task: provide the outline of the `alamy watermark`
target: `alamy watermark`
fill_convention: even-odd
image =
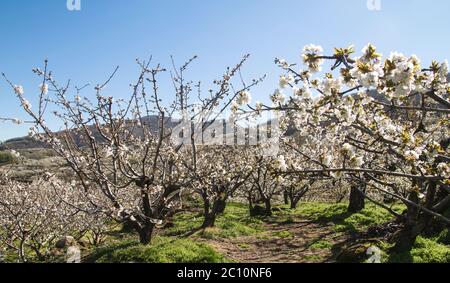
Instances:
[[[67,0],[67,1],[66,5],[68,10],[71,11],[80,11],[81,9],[81,0]]]
[[[230,146],[254,147],[258,146],[262,150],[265,156],[276,156],[279,151],[279,146],[280,138],[282,134],[280,129],[279,118],[266,111],[263,116],[254,117],[256,116],[248,114],[216,115],[218,113],[206,112],[200,112],[193,118],[189,118],[188,115],[182,115],[181,119],[171,121],[177,125],[172,129],[171,138],[172,142],[178,145],[192,145],[193,142],[196,146],[219,146],[223,145]]]
[[[367,0],[367,6],[368,10],[373,11],[381,11],[381,0]]]

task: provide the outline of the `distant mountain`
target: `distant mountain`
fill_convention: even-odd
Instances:
[[[2,143],[0,143],[0,151],[5,150],[21,150],[35,148],[48,148],[48,146],[44,143],[35,140],[29,137],[19,137],[21,138],[16,138],[8,140]]]
[[[8,140],[0,144],[0,150],[17,150],[40,149],[50,148],[44,143],[35,140],[27,136],[28,137],[21,137]],[[143,117],[143,127],[149,127],[150,131],[156,135],[158,134],[160,123],[160,119],[156,114],[151,116]],[[212,125],[211,122],[205,122],[204,125],[205,129],[208,128],[208,133],[216,132],[217,134],[221,134],[222,132],[227,136],[234,134],[233,128],[226,127],[225,129],[217,124]],[[78,131],[73,130],[71,134],[74,141],[80,147],[87,145],[87,144],[83,139],[84,135],[75,133]],[[169,118],[165,118],[164,124],[166,129],[175,129],[178,124],[182,121]],[[89,127],[97,141],[102,142],[104,139],[93,125]],[[142,136],[142,127],[137,127],[134,131],[134,136]],[[241,126],[240,129],[244,129]]]
[[[30,137],[26,136],[26,137],[13,138],[2,143],[0,143],[0,150],[20,150],[31,149],[48,148],[50,147],[46,144],[36,140]],[[151,115],[153,116],[143,117],[143,124],[149,127],[152,132],[155,133],[159,130],[159,117],[156,115]],[[82,139],[82,135],[77,135],[74,130],[72,137],[75,142],[78,146],[84,146],[86,143]],[[170,118],[166,118],[164,123],[166,128],[171,128],[175,127],[178,123]],[[94,126],[90,126],[91,131],[92,131],[94,136],[97,140],[102,141],[103,139],[99,133]],[[135,130],[138,136],[139,134],[139,128]]]

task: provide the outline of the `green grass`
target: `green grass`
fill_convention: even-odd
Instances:
[[[318,240],[318,241],[311,243],[309,246],[310,249],[318,250],[327,249],[331,249],[333,246],[333,244],[325,240]]]
[[[193,212],[182,212],[184,213],[179,213],[174,216],[173,220],[174,226],[169,228],[165,231],[164,235],[169,236],[176,236],[185,234],[190,232],[200,227],[203,221],[203,217],[201,213]]]
[[[19,151],[21,155],[22,156],[28,159],[36,160],[40,160],[45,159],[50,157],[54,157],[57,155],[56,154],[53,150],[49,149],[26,149],[24,150],[19,150]]]
[[[217,217],[215,227],[206,229],[198,230],[204,220],[200,208],[194,211],[178,213],[172,218],[173,226],[162,230],[158,230],[151,244],[146,246],[139,244],[135,233],[125,233],[120,231],[120,227],[111,225],[111,230],[108,234],[107,241],[99,247],[89,246],[89,254],[84,260],[88,262],[110,262],[115,263],[124,262],[155,263],[209,263],[232,262],[204,241],[208,239],[220,240],[244,236],[254,236],[249,239],[270,240],[275,237],[288,241],[295,236],[291,231],[286,230],[278,231],[266,231],[266,222],[283,224],[301,219],[307,219],[326,224],[332,224],[336,233],[362,232],[371,226],[381,224],[392,219],[390,213],[372,204],[367,203],[365,209],[359,213],[353,214],[347,213],[347,204],[321,203],[299,203],[298,208],[293,210],[281,205],[272,217],[258,218],[250,217],[247,205],[235,203],[228,203],[224,214]],[[411,252],[396,254],[389,254],[389,249],[394,245],[378,241],[366,243],[370,245],[376,245],[383,251],[382,262],[441,263],[450,263],[450,229],[445,229],[438,234],[429,237],[419,236]],[[316,262],[322,260],[318,253],[327,250],[341,249],[330,240],[318,237],[309,241],[306,247],[312,254],[305,257],[307,261]],[[237,245],[243,250],[252,250],[252,243],[243,241]],[[396,205],[392,208],[398,212],[402,212],[404,206]],[[16,255],[6,254],[8,261],[13,261]],[[188,238],[184,234],[197,231]],[[366,248],[362,247],[364,256]]]
[[[281,238],[291,238],[295,236],[291,233],[292,232],[287,231],[278,231],[273,234],[273,236]]]
[[[416,240],[415,244],[410,252],[396,253],[385,256],[384,261],[391,263],[450,263],[450,246],[443,244],[439,243],[436,238],[432,239],[419,236]],[[393,246],[390,244],[384,243],[380,246],[384,251],[387,255],[387,249]]]
[[[263,222],[260,218],[250,217],[247,206],[241,204],[231,203],[227,205],[224,215],[219,215],[216,221],[216,227],[221,230],[220,237],[225,238],[232,238],[240,236],[247,236],[256,234],[263,231]]]
[[[382,208],[370,203],[366,204],[366,207],[361,212],[353,214],[347,212],[347,208],[348,204],[344,203],[335,204],[331,203],[299,203],[297,209],[291,212],[294,215],[325,223],[333,223],[337,232],[351,231],[352,232],[361,232],[372,226],[382,224],[394,218],[389,212]],[[405,208],[401,205],[394,205],[393,210],[400,213]]]
[[[441,233],[439,233],[435,239],[437,243],[443,244],[446,245],[450,245],[450,229],[446,228],[448,229],[444,229]]]
[[[305,255],[305,260],[309,262],[313,262],[320,261],[323,259],[320,256],[316,255],[307,255],[306,257]]]
[[[241,248],[241,249],[246,250],[250,249],[251,246],[249,244],[245,243],[241,243],[237,245]]]
[[[393,219],[392,215],[384,209],[375,205],[370,203],[366,204],[366,208],[359,213],[351,214],[347,213],[347,204],[307,203],[300,203],[298,207],[293,213],[314,220],[326,223],[334,223],[336,231],[343,232],[349,231],[352,232],[361,232],[366,230],[371,226],[378,225]],[[445,229],[436,236],[428,238],[421,236],[418,237],[412,251],[399,254],[388,254],[388,249],[393,245],[384,243],[379,246],[383,251],[384,261],[392,263],[450,263],[450,229]],[[329,243],[323,243],[320,241],[310,246],[313,248],[331,248]],[[400,213],[406,208],[403,205],[397,204],[392,207],[395,212]]]
[[[109,245],[104,247],[95,249],[90,256],[86,258],[86,262],[109,263],[215,263],[230,262],[225,257],[206,244],[193,241],[189,239],[173,239],[166,237],[155,237],[151,245],[142,245],[134,241],[127,241]]]
[[[254,235],[262,231],[263,227],[262,228],[263,221],[258,218],[250,217],[249,215],[247,206],[245,205],[234,203],[228,203],[224,213],[225,214],[217,216],[214,228],[207,229],[199,231],[196,235],[198,235],[203,238],[209,239],[224,238],[232,238],[242,236]],[[175,225],[167,230],[164,235],[171,236],[182,235],[194,231],[200,227],[203,221],[203,217],[201,213],[191,212],[183,213],[175,215],[173,221]]]

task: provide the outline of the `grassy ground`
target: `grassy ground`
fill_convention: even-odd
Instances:
[[[224,214],[217,217],[215,228],[198,229],[203,221],[201,203],[194,203],[189,211],[176,214],[173,218],[171,227],[156,231],[157,235],[150,246],[138,245],[136,234],[122,233],[115,229],[108,234],[106,242],[99,247],[85,246],[82,251],[86,261],[95,262],[262,262],[335,262],[342,259],[341,254],[343,248],[357,241],[359,232],[365,232],[369,227],[390,221],[392,217],[386,210],[369,203],[362,212],[354,214],[347,213],[347,203],[302,202],[294,211],[283,205],[275,207],[273,217],[249,217],[247,204],[229,203]],[[450,263],[450,232],[447,228],[438,235],[418,238],[414,247],[410,252],[401,254],[389,254],[388,250],[392,245],[382,241],[374,241],[362,246],[364,256],[367,247],[374,245],[382,249],[382,262],[413,262],[417,263],[430,262]],[[48,170],[58,171],[57,168],[63,168],[64,161],[54,157],[50,150],[25,150],[20,152],[26,159],[26,163],[14,164],[12,155],[8,152],[0,152],[0,170],[8,170],[17,178],[26,179]],[[16,261],[17,254],[4,253],[4,258],[8,261]],[[402,205],[395,205],[391,208],[400,213],[405,209]]]
[[[171,263],[175,262],[180,263],[188,263],[192,262],[199,263],[220,263],[229,261],[222,255],[206,244],[195,242],[189,239],[179,239],[157,236],[153,241],[152,245],[144,246],[135,241],[124,241],[108,245],[94,250],[85,260],[86,262],[111,263],[130,263],[134,262],[143,263]]]
[[[151,245],[145,246],[138,244],[136,235],[122,232],[117,229],[109,233],[104,244],[99,247],[86,246],[82,253],[86,262],[162,262],[177,263],[194,262],[203,263],[234,262],[320,262],[352,261],[356,260],[342,257],[342,249],[357,242],[359,233],[374,225],[381,224],[392,219],[390,214],[383,209],[369,203],[361,213],[351,214],[346,213],[347,204],[317,203],[300,203],[295,211],[283,206],[277,206],[272,217],[249,217],[247,205],[231,203],[227,205],[225,213],[217,218],[216,227],[203,230],[198,229],[202,222],[201,209],[194,208],[190,211],[176,214],[172,220],[173,225],[169,228],[158,229]],[[369,242],[359,247],[364,257],[355,261],[364,262],[367,258],[366,251],[369,246],[376,246],[382,250],[382,262],[409,262],[420,263],[429,262],[446,263],[450,262],[450,233],[448,229],[438,235],[418,238],[414,247],[410,252],[402,254],[389,254],[388,250],[392,245],[378,240]],[[393,209],[400,213],[405,208],[396,204]]]
[[[347,214],[347,204],[313,203],[300,203],[297,209],[292,210],[280,205],[271,217],[261,218],[249,217],[246,205],[232,203],[227,206],[225,213],[217,218],[216,227],[203,230],[197,230],[202,222],[201,209],[174,215],[173,226],[167,229],[161,230],[151,246],[144,247],[131,240],[120,241],[95,250],[89,258],[90,261],[103,262],[264,262],[336,262],[343,246],[351,241],[358,232],[364,232],[371,226],[381,224],[392,219],[391,215],[383,209],[369,203],[364,210],[356,214]],[[369,244],[378,246],[382,251],[382,262],[450,262],[450,249],[449,245],[450,234],[447,230],[432,238],[419,237],[415,246],[409,254],[388,254],[387,251],[391,245],[381,241]],[[396,204],[393,209],[400,213],[405,208]]]
[[[215,227],[197,231],[196,230],[201,226],[203,219],[201,211],[183,213],[175,215],[173,221],[175,225],[162,233],[168,236],[180,236],[194,232],[192,236],[208,239],[232,238],[240,236],[248,236],[256,234],[262,231],[264,222],[262,218],[250,217],[246,206],[241,204],[233,203],[228,205],[224,214],[217,217]]]

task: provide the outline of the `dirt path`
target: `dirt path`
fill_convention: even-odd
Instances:
[[[347,235],[336,233],[333,228],[332,224],[322,224],[313,222],[306,220],[302,220],[292,223],[273,223],[265,224],[265,231],[259,234],[251,236],[245,236],[232,239],[208,240],[207,242],[228,257],[239,262],[246,263],[300,263],[333,262],[334,260],[331,247],[336,244],[342,243],[349,239]]]

